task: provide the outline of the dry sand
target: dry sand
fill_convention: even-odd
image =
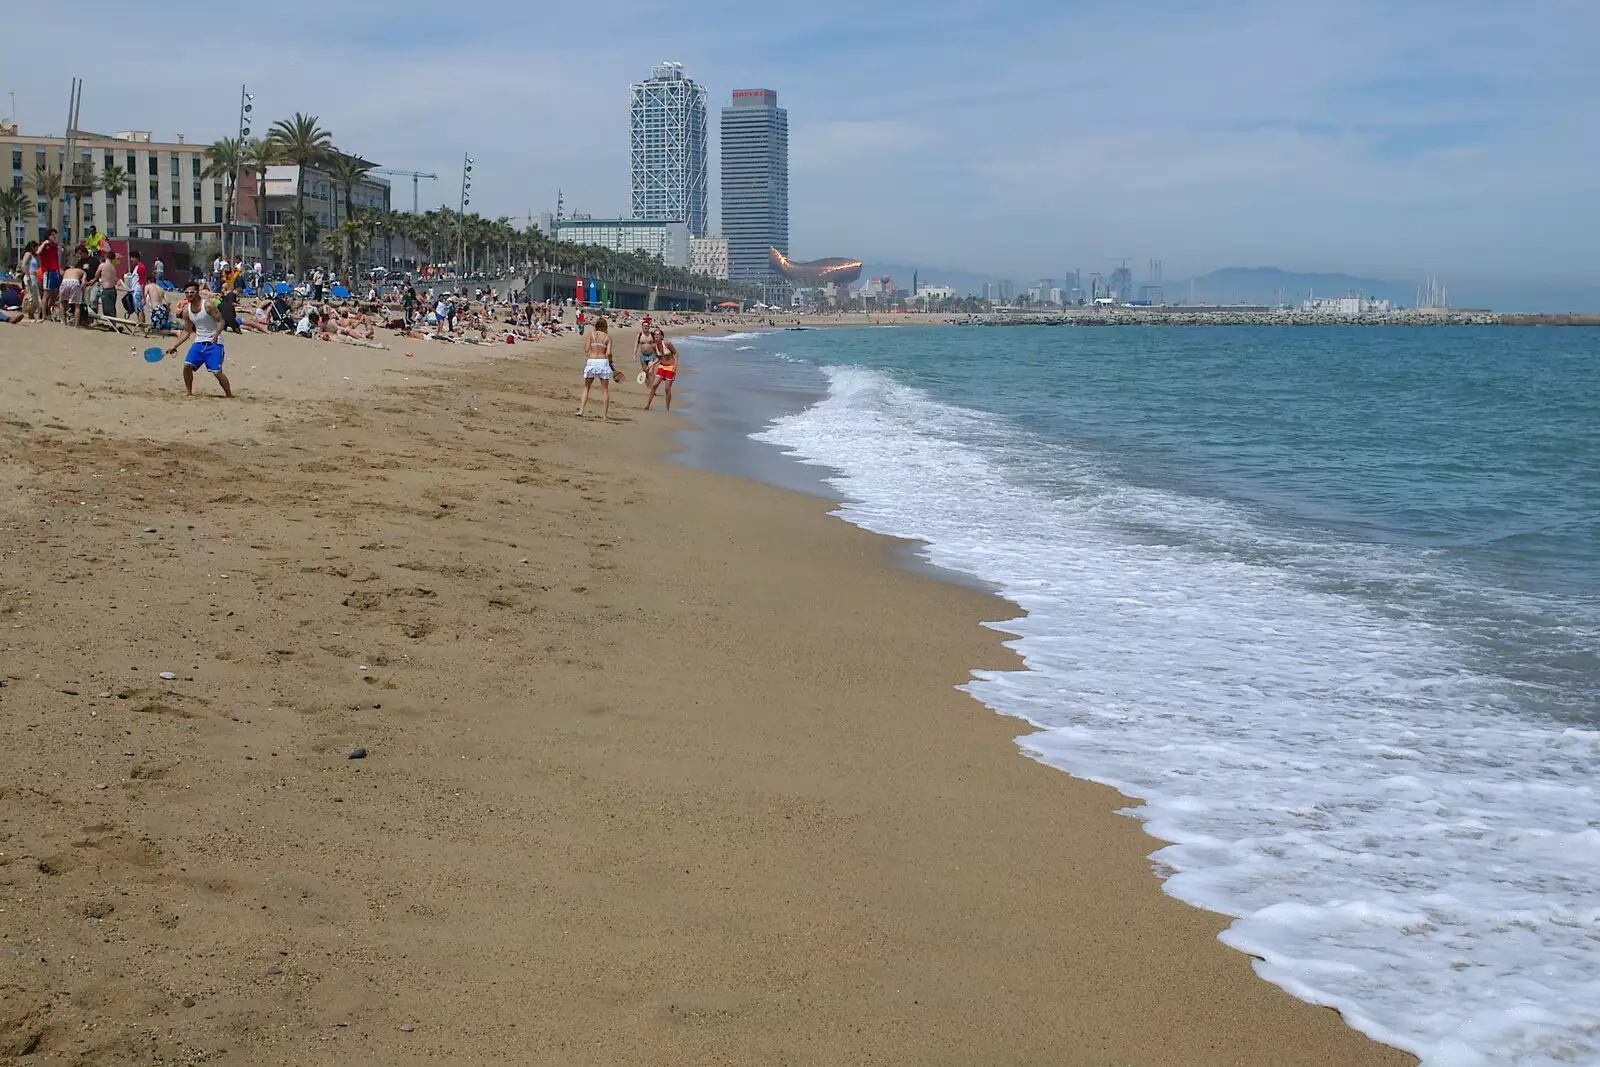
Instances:
[[[1255,978],[1247,960],[1214,940],[1223,921],[1163,896],[1145,858],[1154,847],[1113,794],[1022,758],[1012,740],[1018,729],[953,689],[971,668],[1015,665],[984,620],[1014,616],[1010,604],[894,567],[895,544],[830,519],[819,501],[667,463],[669,417],[624,409],[617,425],[573,419],[578,352],[572,339],[479,349],[416,342],[383,352],[251,335],[227,340],[237,401],[182,396],[176,361],[141,363],[126,339],[49,325],[0,330],[0,1049],[35,1064],[739,1064],[1398,1065],[1414,1062]]]

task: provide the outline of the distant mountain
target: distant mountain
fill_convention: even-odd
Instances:
[[[1357,294],[1374,299],[1387,300],[1399,305],[1412,306],[1417,303],[1417,284],[1354,276],[1338,273],[1297,273],[1269,267],[1251,268],[1232,267],[1219,270],[1189,280],[1164,282],[1164,295],[1168,303],[1275,305],[1281,303],[1296,306],[1310,298],[1334,298]]]

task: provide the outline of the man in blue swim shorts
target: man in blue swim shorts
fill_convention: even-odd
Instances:
[[[222,368],[225,354],[221,339],[223,317],[219,300],[213,296],[203,296],[198,283],[192,282],[186,288],[184,301],[179,304],[177,314],[182,330],[177,340],[167,353],[175,354],[184,341],[191,337],[195,338],[185,357],[183,371],[184,384],[189,395],[193,395],[194,372],[202,366],[214,375],[226,398],[233,397],[230,383]]]

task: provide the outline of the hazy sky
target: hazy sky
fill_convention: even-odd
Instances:
[[[678,60],[710,90],[713,121],[733,88],[775,88],[791,123],[792,254],[944,265],[1019,277],[1108,269],[1110,257],[1163,258],[1169,279],[1235,264],[1386,275],[1596,282],[1600,156],[1600,0],[1345,0],[1324,4],[1248,0],[1079,2],[795,4],[615,2],[584,9],[489,0],[457,5],[390,0],[381,5],[278,0],[262,8],[170,3],[158,18],[93,0],[63,19],[55,5],[11,5],[0,92],[11,91],[25,132],[60,132],[72,74],[87,79],[82,126],[102,132],[135,127],[206,142],[234,131],[239,83],[256,92],[256,131],[298,110],[318,115],[342,148],[397,168],[434,170],[441,180],[423,183],[423,207],[457,201],[462,150],[476,157],[473,209],[516,217],[553,208],[559,186],[570,209],[605,215],[627,211],[627,86],[660,60]],[[410,180],[396,179],[396,206],[410,206]],[[50,39],[65,40],[65,64],[51,62]],[[596,25],[574,26],[568,14],[592,10]]]

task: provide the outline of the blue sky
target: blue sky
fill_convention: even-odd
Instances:
[[[115,40],[69,55],[93,57],[105,70],[46,71],[46,51],[12,49],[0,79],[26,131],[59,132],[71,73],[86,77],[84,126],[107,131],[131,127],[207,141],[232,131],[239,82],[250,82],[263,121],[301,111],[317,114],[343,147],[389,166],[437,171],[442,180],[423,184],[424,205],[456,201],[462,150],[475,155],[474,209],[517,217],[552,208],[558,186],[571,209],[606,215],[627,209],[627,88],[659,60],[678,60],[710,90],[714,114],[735,87],[773,87],[790,113],[793,254],[942,265],[1015,278],[1107,269],[1112,257],[1161,258],[1173,280],[1227,265],[1268,265],[1389,277],[1595,285],[1600,112],[1600,0],[1342,0],[1328,4],[1212,2],[903,3],[792,5],[613,2],[582,27],[566,21],[565,10],[488,0],[452,8],[406,0],[354,5],[275,0],[271,16],[217,20],[215,5],[166,4],[162,19],[125,17],[127,6],[94,1],[69,22],[35,4],[7,15],[8,39],[34,42],[96,26],[114,28]],[[156,91],[164,71],[184,75],[183,88]],[[131,76],[117,56],[149,56]],[[409,181],[397,181],[396,206],[410,203]],[[194,46],[204,25],[221,46]]]

